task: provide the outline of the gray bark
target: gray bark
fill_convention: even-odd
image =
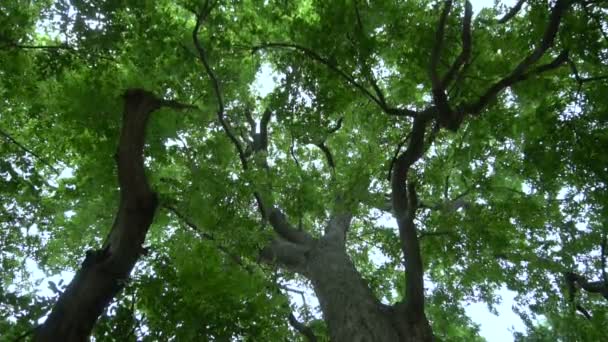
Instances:
[[[286,246],[275,243],[268,248],[273,249],[279,246],[283,247],[279,253],[273,254],[274,260],[291,269],[303,275],[311,281],[316,295],[320,303],[324,318],[327,323],[330,337],[332,341],[342,342],[385,341],[433,341],[432,332],[424,314],[409,315],[404,305],[390,306],[382,304],[377,298],[355,267],[348,256],[340,239],[332,238],[337,235],[328,235],[315,241],[306,251],[298,250],[293,250],[294,254],[302,256],[295,264],[292,256],[283,261],[281,256],[286,254],[284,249]]]

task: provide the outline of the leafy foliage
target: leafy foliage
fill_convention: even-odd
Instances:
[[[162,202],[146,241],[151,253],[141,259],[128,284],[95,327],[95,340],[280,340],[304,338],[288,325],[287,317],[293,309],[323,340],[327,332],[319,311],[285,288],[311,289],[311,284],[300,275],[261,263],[259,253],[274,235],[254,203],[254,191],[273,190],[272,199],[298,228],[320,237],[338,195],[348,194],[346,205],[355,215],[347,240],[348,254],[377,297],[391,304],[403,300],[405,272],[398,231],[385,212],[390,173],[396,150],[413,130],[411,118],[388,115],[369,96],[377,86],[387,104],[399,109],[422,109],[433,100],[428,70],[442,1],[221,1],[207,17],[199,35],[223,93],[226,119],[240,139],[249,133],[247,112],[258,122],[268,107],[274,113],[269,125],[268,172],[242,168],[233,144],[216,118],[217,99],[192,37],[198,1],[8,1],[0,3],[0,179],[0,333],[13,339],[33,329],[49,310],[59,293],[41,292],[40,273],[50,276],[77,269],[86,250],[101,247],[119,204],[114,157],[121,122],[120,95],[126,88],[139,87],[199,109],[176,113],[162,110],[154,114],[147,133],[146,162],[150,181]],[[467,118],[456,132],[436,130],[435,140],[411,171],[422,206],[417,218],[427,286],[427,314],[437,337],[447,341],[482,341],[477,326],[463,313],[465,303],[482,301],[492,308],[500,301],[495,292],[503,286],[517,293],[518,311],[529,330],[516,336],[516,341],[603,340],[607,317],[605,298],[582,289],[572,297],[563,274],[573,272],[608,287],[605,270],[608,217],[608,158],[603,148],[608,145],[608,52],[606,4],[598,1],[576,1],[564,17],[554,47],[539,63],[549,63],[562,51],[568,51],[568,61],[559,68],[527,78],[503,91],[480,116]],[[472,23],[473,56],[448,94],[453,104],[468,104],[516,66],[542,37],[550,7],[546,1],[527,1],[523,10],[503,25],[497,22],[505,7],[482,9]],[[444,74],[460,52],[463,3],[457,2],[447,21],[440,71]],[[279,75],[274,90],[264,95],[252,85],[265,67]],[[591,313],[587,319],[576,305]],[[61,292],[65,285],[48,285]]]

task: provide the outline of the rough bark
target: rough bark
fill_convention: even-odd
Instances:
[[[115,296],[124,286],[135,264],[144,251],[142,246],[146,235],[152,222],[157,204],[157,197],[148,184],[144,171],[143,152],[146,124],[151,113],[165,104],[150,93],[139,89],[127,90],[124,96],[123,124],[116,157],[120,190],[120,206],[112,228],[101,250],[87,252],[81,267],[69,285],[59,298],[45,322],[35,330],[34,341],[86,341],[99,317]]]
[[[355,268],[345,250],[329,239],[321,238],[307,254],[307,259],[305,269],[302,273],[311,281],[322,310],[324,319],[327,323],[331,340],[336,341],[432,341],[432,332],[424,315],[409,315],[402,305],[392,307],[381,304],[366,282]]]

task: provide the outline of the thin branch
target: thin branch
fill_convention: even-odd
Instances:
[[[443,231],[427,232],[421,232],[419,235],[420,240],[422,238],[436,236],[455,235],[457,235],[456,231],[448,230],[447,231]]]
[[[606,253],[607,253],[606,249],[608,248],[608,239],[606,233],[603,233],[601,247],[600,246],[601,252],[601,266],[602,278],[604,282],[608,287],[608,277],[606,271],[606,257],[607,257]]]
[[[444,77],[441,83],[441,86],[444,90],[455,77],[460,69],[467,63],[470,58],[471,54],[471,47],[472,43],[471,30],[472,14],[473,14],[471,2],[467,1],[465,3],[465,12],[463,21],[462,34],[461,41],[462,39],[462,49],[460,54],[457,58],[453,63],[449,70]]]
[[[403,146],[408,141],[411,134],[411,131],[404,139],[399,142],[389,165],[389,168],[387,176],[387,181],[391,182],[392,176],[393,168],[396,161],[400,153]]]
[[[181,221],[190,229],[209,241],[213,242],[213,244],[217,249],[225,254],[236,264],[240,266],[250,274],[253,274],[253,269],[248,265],[246,265],[240,255],[234,254],[223,246],[218,244],[214,236],[204,231],[196,224],[185,215],[172,205],[163,202],[162,207],[163,208],[177,217]]]
[[[196,22],[192,34],[192,38],[200,61],[203,65],[208,77],[212,80],[212,85],[217,101],[218,108],[217,113],[218,119],[223,129],[228,137],[234,145],[237,150],[239,158],[244,169],[248,168],[246,157],[241,144],[234,134],[229,124],[225,118],[225,113],[224,102],[220,88],[219,81],[208,62],[206,55],[206,52],[200,41],[198,35],[203,22],[209,14],[214,5],[206,1],[200,12],[190,10],[196,16]]]
[[[526,0],[518,0],[518,2],[501,18],[498,21],[499,24],[504,24],[517,15],[517,14],[521,9]]]
[[[440,79],[438,68],[442,50],[443,50],[445,31],[447,19],[452,6],[452,0],[446,0],[438,22],[435,35],[435,39],[431,54],[431,61],[429,69],[429,73],[432,85],[432,89],[433,99],[438,111],[439,117],[444,119],[443,126],[452,126],[448,124],[452,115],[452,111],[449,104],[442,80]]]
[[[328,163],[328,164],[332,171],[333,173],[335,170],[335,166],[336,166],[331,152],[324,142],[320,142],[322,143],[315,144],[324,154]]]
[[[367,97],[379,106],[385,113],[389,115],[415,117],[418,113],[414,111],[406,109],[389,107],[380,99],[370,92],[370,91],[341,69],[333,62],[321,56],[314,51],[306,47],[297,44],[289,43],[265,43],[253,47],[254,52],[261,49],[280,48],[292,49],[300,52],[311,59],[316,61],[324,65],[344,79],[353,86],[360,91]]]
[[[302,168],[300,163],[296,155],[295,150],[295,138],[292,134],[292,141],[290,147],[290,153],[296,165],[301,172],[302,170]]]
[[[577,311],[581,313],[587,320],[591,320],[592,318],[592,316],[590,314],[582,305],[578,304],[576,306]]]
[[[526,73],[530,67],[537,62],[554,43],[562,18],[570,4],[572,0],[557,0],[551,11],[548,24],[540,41],[532,52],[517,65],[511,73],[494,84],[474,103],[463,106],[462,110],[472,115],[477,115],[504,89],[533,75],[548,71],[556,68],[563,64],[568,58],[564,58],[565,52],[562,52],[554,61],[543,66],[538,67],[531,72]]]
[[[377,81],[371,69],[361,54],[357,54],[359,55],[360,63],[375,93],[377,98],[380,102],[382,104],[381,108],[390,108],[387,104],[386,99],[383,93],[378,85]],[[357,22],[357,26],[358,32],[361,38],[366,39],[365,32],[359,9],[359,2],[355,0],[354,6]]]
[[[55,167],[48,162],[47,163],[46,159],[40,156],[19,142],[15,139],[9,134],[7,132],[0,128],[0,135],[1,135],[7,140],[14,144],[27,153],[31,155],[50,168],[55,174],[59,175],[60,173]]]

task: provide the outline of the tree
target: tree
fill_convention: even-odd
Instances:
[[[270,340],[293,339],[349,341],[382,341],[479,340],[478,329],[464,313],[463,303],[484,300],[491,309],[499,300],[495,291],[503,285],[518,293],[520,315],[530,330],[518,340],[600,339],[606,322],[606,158],[604,153],[608,81],[605,3],[596,0],[519,1],[511,8],[482,9],[476,16],[470,2],[388,1],[222,1],[144,2],[50,1],[33,4],[16,0],[1,5],[0,88],[5,99],[0,123],[2,176],[7,185],[1,191],[2,282],[0,328],[12,339],[31,334],[38,340],[82,341],[92,334],[96,340]],[[31,284],[32,260],[48,275],[65,270],[77,271],[68,284],[47,282],[53,296],[40,295]],[[261,71],[271,68],[277,76],[275,89],[262,95],[252,85]],[[289,301],[308,287],[319,301],[320,314],[311,313],[307,304]]]

